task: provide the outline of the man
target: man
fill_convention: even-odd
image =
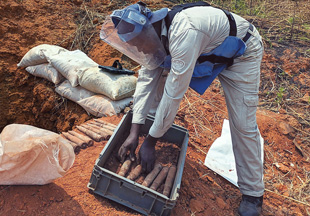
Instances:
[[[202,95],[217,75],[223,87],[230,120],[230,127],[237,170],[239,188],[243,195],[238,211],[239,215],[259,215],[262,207],[264,189],[261,145],[256,120],[260,74],[260,67],[263,51],[261,38],[255,27],[238,15],[210,6],[203,2],[193,3],[176,7],[170,11],[166,8],[153,12],[148,9],[144,3],[139,2],[122,10],[114,11],[107,22],[103,26],[100,38],[142,65],[139,75],[134,99],[133,118],[130,134],[119,150],[119,155],[122,161],[130,150],[130,158],[134,161],[140,127],[144,124],[147,115],[154,106],[155,97],[159,103],[156,112],[154,122],[139,151],[142,167],[148,173],[154,168],[156,142],[172,125],[182,98],[189,86]]]

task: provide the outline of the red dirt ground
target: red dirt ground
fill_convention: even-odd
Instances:
[[[78,28],[78,19],[88,13],[86,9],[96,9],[97,14],[93,13],[96,33],[84,50],[98,64],[109,65],[122,55],[98,39],[98,33],[104,16],[117,7],[121,2],[114,1],[50,0],[39,1],[35,0],[22,1],[18,0],[5,0],[0,2],[0,45],[0,93],[1,114],[0,119],[0,131],[7,125],[13,123],[29,124],[57,132],[67,131],[92,118],[78,105],[64,99],[55,93],[53,85],[47,81],[34,77],[16,65],[30,48],[44,43],[59,45],[68,49],[75,49],[74,35]],[[241,199],[241,195],[237,188],[203,165],[205,154],[216,138],[220,136],[223,119],[228,119],[224,97],[217,79],[202,97],[197,96],[192,90],[188,90],[176,118],[175,123],[188,129],[190,138],[179,198],[176,206],[171,215],[234,215]],[[302,137],[310,134],[310,128],[302,126],[298,119],[289,114],[284,109],[274,112],[261,106],[257,114],[258,124],[265,143],[265,179],[266,191],[264,198],[263,215],[310,215],[310,187],[309,142]],[[95,161],[106,143],[104,141],[80,151],[76,158],[75,163],[65,176],[48,185],[40,186],[0,186],[0,215],[139,215],[138,213],[112,201],[90,193],[87,187]],[[293,77],[303,96],[309,93],[310,78],[309,73],[309,59],[292,55],[290,51],[279,54],[267,49],[263,60],[262,71],[262,86],[269,86],[268,80],[275,80],[274,70],[280,65]],[[153,9],[163,6],[171,6],[171,2],[161,1],[147,1]],[[109,122],[118,124],[124,114],[103,118]],[[268,99],[268,95],[262,87],[261,101]],[[309,106],[305,106],[305,112],[309,112]],[[301,74],[298,67],[304,68]],[[295,103],[305,103],[300,100]]]

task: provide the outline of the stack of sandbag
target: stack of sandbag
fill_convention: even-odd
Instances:
[[[98,117],[114,115],[121,112],[125,107],[129,105],[135,90],[137,78],[135,76],[123,74],[112,74],[99,68],[97,63],[90,59],[86,54],[79,50],[70,51],[58,46],[54,45],[43,44],[35,47],[28,51],[17,66],[21,67],[25,67],[28,72],[36,76],[44,78],[56,84],[56,92],[62,96],[75,102],[82,106],[87,112]]]
[[[43,44],[35,47],[34,47],[27,52],[22,59],[17,65],[19,67],[25,67],[27,72],[28,72],[33,75],[36,76],[47,79],[55,84],[59,84],[60,82],[64,81],[65,77],[60,73],[51,65],[50,65],[48,60],[53,56],[59,54],[66,52],[68,52],[69,51],[59,46],[53,45]]]
[[[113,100],[120,100],[132,96],[134,93],[137,79],[135,76],[123,74],[112,74],[103,70],[98,67],[91,67],[85,71],[79,78],[79,82],[82,87],[96,93],[102,94],[108,97]]]
[[[84,71],[91,67],[98,67],[98,64],[88,57],[86,54],[79,50],[75,50],[75,51],[62,52],[56,55],[50,56],[49,61],[53,67],[59,71],[71,84],[74,88],[75,87],[79,85],[79,76],[83,75]]]
[[[117,101],[114,101],[107,97],[99,94],[95,94],[95,93],[84,88],[80,86],[74,87],[71,86],[70,82],[66,80],[55,88],[56,92],[62,96],[77,103],[85,109],[89,113],[95,116],[100,117],[107,116],[111,116],[121,112],[124,108],[130,104],[132,97],[128,97]]]
[[[53,132],[32,126],[20,124],[10,124],[5,127],[1,133],[0,138],[0,185],[14,185],[18,184],[23,185],[40,185],[47,184],[58,178],[63,176],[73,164],[75,159],[74,149],[68,140]]]

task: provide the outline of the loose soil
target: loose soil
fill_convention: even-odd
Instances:
[[[94,0],[90,1],[74,0],[68,1],[40,0],[5,0],[0,2],[0,44],[0,103],[1,107],[0,124],[0,132],[7,124],[16,123],[32,125],[59,133],[71,130],[94,117],[89,115],[78,105],[57,95],[54,90],[55,86],[43,79],[34,77],[21,68],[15,67],[27,51],[33,47],[42,44],[55,44],[71,50],[81,49],[96,62],[103,65],[111,65],[115,59],[120,58],[128,68],[133,68],[137,65],[126,58],[99,39],[99,31],[105,16],[115,9],[121,7],[124,3],[120,1]],[[264,197],[263,215],[310,215],[310,169],[309,138],[310,134],[309,119],[309,97],[310,75],[309,57],[301,56],[293,43],[290,47],[274,42],[272,49],[266,48],[262,66],[262,78],[260,96],[261,100],[257,115],[258,126],[264,139],[264,166],[266,191]],[[224,96],[218,80],[216,80],[203,96],[199,96],[191,90],[188,90],[177,115],[175,123],[188,129],[190,137],[181,186],[180,195],[171,215],[235,215],[242,196],[237,188],[203,165],[206,154],[214,140],[220,136],[223,120],[228,118]],[[0,215],[139,215],[137,212],[114,202],[91,193],[87,187],[95,162],[107,141],[102,141],[81,151],[76,157],[74,165],[64,176],[47,185],[39,186],[0,186]],[[157,9],[166,6],[173,6],[171,1],[147,1],[152,9]],[[105,121],[118,124],[124,114],[109,117],[104,117]],[[276,91],[273,87],[278,84],[283,84],[284,91]],[[280,100],[285,102],[285,106],[279,106]],[[127,5],[135,1],[126,1]]]

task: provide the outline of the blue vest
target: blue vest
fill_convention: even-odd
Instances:
[[[236,24],[234,19],[232,15],[227,10],[223,10],[229,20],[230,28],[229,36],[217,47],[210,52],[201,55],[197,60],[189,86],[198,93],[202,95],[211,84],[216,77],[225,69],[233,64],[233,59],[238,57],[244,54],[246,47],[245,43],[250,36],[248,33],[243,39],[236,38],[237,31]],[[174,16],[179,12],[188,8],[196,6],[211,6],[207,3],[203,2],[193,2],[195,3],[190,3],[176,6],[170,11],[165,19],[166,23],[167,29],[169,29]],[[171,57],[169,54],[161,66],[166,69],[171,69]],[[250,29],[252,30],[253,26],[250,23]],[[169,53],[168,49],[166,53]]]
[[[216,77],[225,69],[229,66],[230,63],[218,62],[219,63],[209,61],[207,60],[199,63],[199,59],[204,59],[200,57],[225,57],[222,59],[233,59],[242,55],[243,55],[246,49],[246,46],[244,41],[236,37],[232,36],[228,36],[223,42],[223,43],[214,49],[210,53],[203,54],[199,57],[196,63],[193,73],[190,84],[189,86],[198,93],[202,95],[211,84]],[[165,60],[161,67],[167,69],[171,69],[171,57],[172,56],[168,55]]]

